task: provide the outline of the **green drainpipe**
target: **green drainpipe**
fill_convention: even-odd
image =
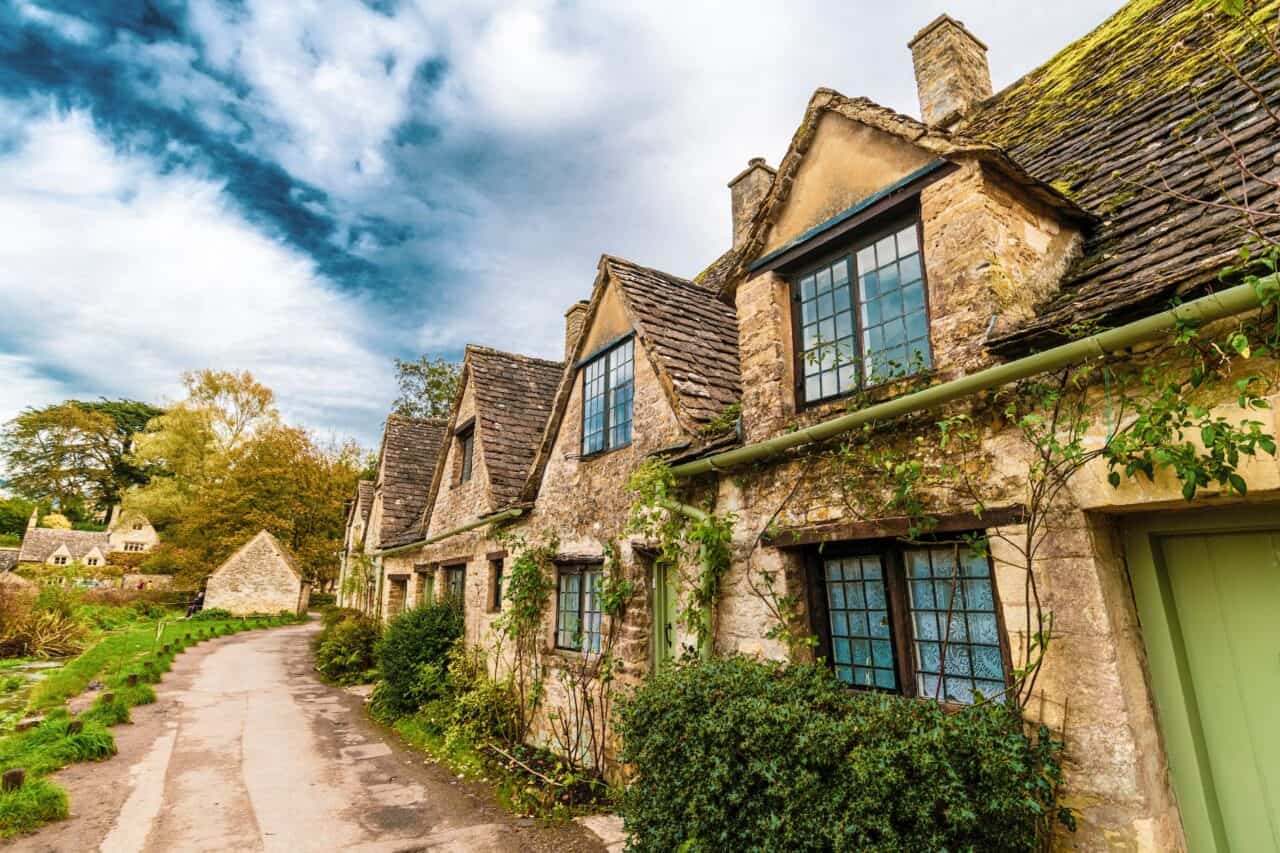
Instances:
[[[763,441],[671,467],[672,473],[680,479],[725,470],[775,456],[800,446],[823,441],[875,421],[886,421],[931,408],[990,389],[1101,357],[1167,334],[1181,321],[1194,321],[1202,324],[1224,319],[1257,307],[1261,304],[1258,288],[1250,283],[1205,296],[1152,316],[1026,357],[868,407],[843,416]],[[1262,280],[1263,286],[1274,287],[1280,284],[1280,277],[1272,275]]]
[[[657,500],[658,505],[670,511],[682,514],[696,521],[704,522],[710,519],[710,515],[701,509],[666,498]],[[709,660],[712,656],[714,645],[714,622],[715,614],[713,609],[709,616],[712,623],[706,626],[707,630],[699,645],[699,654],[705,660]],[[708,556],[704,545],[699,548],[699,562],[700,572],[704,573],[710,569]]]
[[[393,555],[444,540],[479,527],[519,517],[525,512],[523,508],[511,508],[489,516],[480,517],[468,523],[407,544],[383,550],[377,552],[380,556]]]

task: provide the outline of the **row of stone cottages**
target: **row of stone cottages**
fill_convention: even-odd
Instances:
[[[961,704],[1002,691],[1035,652],[1027,567],[1054,635],[1025,709],[1064,736],[1068,748],[1064,802],[1079,811],[1080,829],[1066,843],[1084,849],[1279,850],[1280,736],[1272,707],[1280,681],[1280,571],[1280,471],[1271,455],[1244,462],[1248,500],[1205,487],[1188,503],[1173,477],[1127,478],[1114,487],[1101,460],[1067,480],[1051,511],[1026,505],[1033,450],[1016,429],[964,396],[945,410],[974,412],[965,484],[982,490],[981,507],[934,484],[924,512],[858,493],[848,460],[804,442],[839,432],[800,429],[908,400],[922,384],[952,392],[958,379],[1062,345],[1061,328],[1085,322],[1114,328],[1167,310],[1171,298],[1203,295],[1241,242],[1232,211],[1197,205],[1205,162],[1185,136],[1213,133],[1202,103],[1223,104],[1243,157],[1259,175],[1275,177],[1280,146],[1244,82],[1203,62],[1218,46],[1201,31],[1196,3],[1138,0],[1042,67],[993,97],[983,44],[957,21],[943,15],[911,40],[923,121],[819,88],[777,169],[756,158],[730,182],[733,246],[692,281],[604,255],[588,300],[569,307],[562,363],[469,346],[459,392],[448,420],[388,419],[375,481],[362,483],[350,513],[344,568],[345,603],[388,617],[435,595],[464,600],[468,643],[492,644],[507,554],[497,528],[534,543],[557,542],[555,592],[544,627],[545,660],[553,670],[593,651],[609,628],[600,615],[599,580],[611,542],[618,547],[612,569],[642,581],[643,592],[626,612],[615,652],[635,678],[696,642],[682,618],[699,567],[668,568],[655,558],[655,542],[628,531],[630,475],[649,458],[665,459],[689,486],[683,498],[732,520],[731,559],[710,612],[713,651],[779,657],[810,654],[779,639],[777,608],[792,600],[791,623],[818,638],[817,652],[850,686]],[[914,415],[889,430],[907,454],[940,448],[937,417]],[[1170,84],[1172,66],[1196,62],[1202,89]],[[1041,519],[1033,555],[1018,551],[1030,513]],[[1274,101],[1280,75],[1270,72],[1261,91]],[[1154,167],[1169,189],[1143,189]],[[1178,44],[1173,56],[1138,44]]]

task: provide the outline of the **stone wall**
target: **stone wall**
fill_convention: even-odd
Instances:
[[[306,604],[305,583],[289,566],[275,543],[261,534],[235,554],[209,578],[206,588],[205,609],[221,608],[237,615],[253,613],[302,612]]]

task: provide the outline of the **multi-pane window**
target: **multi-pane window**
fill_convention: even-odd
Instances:
[[[126,542],[124,545],[124,552],[142,552],[144,549],[144,543],[138,542]]]
[[[597,566],[560,566],[557,587],[556,644],[558,648],[583,651],[592,653],[599,652],[601,644],[600,570]]]
[[[457,436],[460,462],[459,475],[459,483],[464,483],[470,481],[472,477],[474,448],[474,428],[469,428]]]
[[[805,271],[794,280],[799,313],[797,346],[803,399],[809,402],[841,395],[930,367],[931,361],[924,275],[919,247],[918,224],[914,220],[884,234],[853,244],[849,253]]]
[[[447,566],[445,570],[446,588],[446,593],[449,599],[459,605],[465,604],[465,579],[466,569],[465,565]]]
[[[62,555],[58,555],[53,558],[53,565],[63,566],[68,564],[68,558]]]
[[[583,454],[587,455],[623,446],[630,443],[632,422],[634,339],[628,339],[589,362],[583,368]]]
[[[89,557],[91,558],[87,558],[85,562],[87,566],[92,567],[98,566],[99,562],[98,558],[94,557]]]
[[[820,589],[815,591],[815,617],[824,653],[840,679],[855,687],[891,691],[964,705],[1005,690],[1006,664],[1001,643],[995,592],[988,559],[962,543],[919,547],[890,547],[859,553],[817,555]]]

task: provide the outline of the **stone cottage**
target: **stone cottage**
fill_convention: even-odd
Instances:
[[[158,533],[142,513],[132,512],[121,513],[114,507],[108,518],[108,525],[106,531],[86,531],[43,528],[37,526],[37,515],[34,511],[24,534],[18,558],[19,565],[36,565],[63,566],[77,564],[92,568],[110,565],[133,564],[139,557],[121,555],[142,555],[150,551],[159,541]]]
[[[360,606],[366,586],[360,564],[364,551],[364,540],[373,503],[375,484],[373,480],[360,480],[354,498],[346,502],[344,541],[336,597],[338,606],[352,608]]]
[[[1273,723],[1280,642],[1280,469],[1273,454],[1278,396],[1248,376],[1277,374],[1269,359],[1212,355],[1232,368],[1219,387],[1196,386],[1195,437],[1177,440],[1179,458],[1200,457],[1223,433],[1238,429],[1270,438],[1193,489],[1166,467],[1115,471],[1098,451],[1139,413],[1120,409],[1112,376],[1193,375],[1189,352],[1166,342],[1194,320],[1209,341],[1256,311],[1259,290],[1218,276],[1242,246],[1242,218],[1221,196],[1224,175],[1244,178],[1254,207],[1275,211],[1280,179],[1280,73],[1234,23],[1190,0],[1138,0],[1006,90],[993,95],[983,42],[945,14],[911,39],[921,118],[819,88],[776,169],[757,158],[730,181],[731,247],[691,280],[609,256],[601,258],[589,300],[569,309],[563,366],[510,357],[499,366],[505,388],[526,380],[544,427],[502,428],[506,482],[494,489],[487,411],[513,415],[480,394],[482,350],[473,351],[417,528],[365,549],[381,559],[381,609],[453,594],[466,604],[468,642],[490,645],[507,541],[553,547],[554,592],[541,639],[549,680],[545,711],[557,709],[555,672],[575,665],[615,632],[624,681],[642,676],[683,650],[821,660],[851,687],[960,706],[1014,690],[1030,722],[1042,722],[1066,741],[1063,804],[1076,810],[1080,829],[1060,846],[1096,850],[1275,850],[1280,836],[1280,735]],[[646,512],[710,516],[729,526],[729,552],[699,636],[687,619],[705,565],[663,559],[662,541],[633,531],[629,477],[652,458],[666,463],[672,498]],[[1075,469],[1035,432],[1065,398],[1081,465]],[[638,592],[616,627],[601,616],[599,591],[605,572],[636,580]],[[1038,488],[1047,459],[1067,471],[1049,498]],[[1253,230],[1275,240],[1277,220],[1263,217]],[[792,632],[815,639],[816,649],[783,641]],[[1025,419],[1028,393],[1047,406]],[[1275,20],[1276,3],[1260,4],[1262,20]],[[1239,396],[1263,395],[1243,410]]]
[[[224,609],[235,615],[287,612],[301,614],[306,612],[310,596],[310,588],[293,554],[270,533],[264,529],[243,545],[213,572],[206,584],[204,605],[206,609]]]

